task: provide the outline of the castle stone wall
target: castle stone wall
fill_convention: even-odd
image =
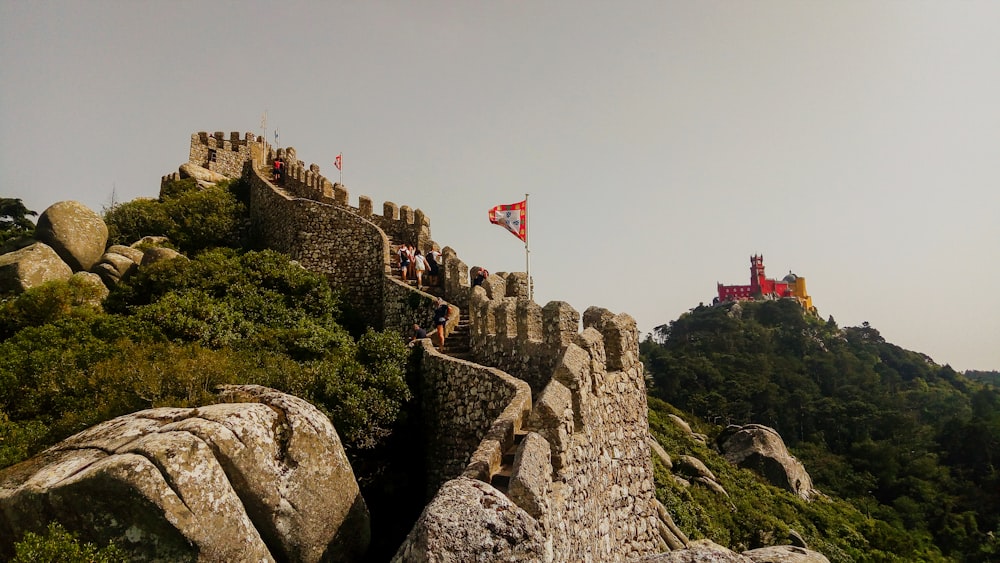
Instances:
[[[251,186],[250,212],[255,235],[266,247],[285,253],[307,269],[326,275],[333,287],[341,291],[343,299],[350,304],[373,326],[382,328],[385,293],[385,279],[389,271],[388,241],[380,229],[346,209],[313,200],[292,197],[276,189],[258,173],[254,166],[248,160],[246,176]]]
[[[239,132],[231,132],[228,138],[221,132],[216,132],[210,135],[206,132],[200,132],[192,135],[190,145],[189,162],[203,167],[231,178],[239,178],[243,172],[244,163],[250,160],[252,156],[252,149],[256,145],[259,150],[259,143],[252,133],[248,132],[241,138]]]
[[[371,198],[359,195],[357,208],[349,205],[349,191],[344,185],[332,182],[320,173],[320,167],[316,163],[305,166],[303,162],[296,159],[296,150],[292,147],[274,150],[269,162],[273,162],[274,157],[282,158],[286,163],[286,175],[280,186],[295,197],[314,200],[350,209],[359,216],[370,221],[382,229],[389,239],[398,243],[414,244],[424,252],[428,251],[434,244],[430,236],[430,227],[429,220],[421,210],[386,202],[383,205],[381,214],[375,214]]]
[[[430,488],[471,478],[488,483],[500,470],[503,454],[515,444],[515,435],[527,433],[516,452],[507,495],[544,535],[547,561],[621,561],[656,553],[658,534],[642,365],[638,359],[638,332],[633,318],[591,306],[582,316],[566,303],[556,301],[541,306],[527,299],[528,279],[524,273],[493,274],[481,286],[470,288],[470,270],[448,246],[443,250],[445,299],[469,311],[471,362],[441,355],[425,340],[419,349],[420,393],[426,427],[428,480]],[[414,243],[426,250],[431,244],[428,219],[417,210],[384,203],[382,216],[375,215],[370,199],[361,196],[357,209],[349,205],[347,190],[322,178],[316,165],[304,167],[291,148],[281,150],[290,164],[285,183],[278,188],[260,175],[251,145],[243,172],[251,187],[251,214],[255,233],[266,246],[284,252],[310,270],[323,273],[375,327],[393,327],[407,335],[413,322],[429,327],[433,298],[391,278],[389,262],[390,240]],[[192,136],[192,161],[197,163],[194,145],[227,147],[221,134]],[[399,551],[405,553],[425,537],[417,526]],[[469,510],[491,511],[490,507],[473,502]],[[484,527],[492,520],[484,512]]]
[[[462,475],[483,443],[492,440],[497,445],[486,447],[491,453],[480,452],[478,459],[486,459],[486,466],[479,469],[472,477],[488,481],[491,466],[499,467],[502,446],[512,444],[514,431],[527,416],[531,403],[530,389],[524,382],[495,369],[442,355],[431,346],[429,341],[423,341],[421,359],[421,402],[427,437],[426,460],[429,493],[433,493],[446,481]]]

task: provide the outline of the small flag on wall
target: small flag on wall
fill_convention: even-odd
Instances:
[[[342,153],[336,156],[335,161],[335,165],[338,170],[342,170]]]
[[[492,208],[489,212],[489,216],[490,222],[504,227],[524,242],[527,242],[526,225],[527,220],[526,213],[527,200],[507,205],[499,205]]]
[[[279,141],[279,133],[277,129],[275,129],[274,134],[275,145],[278,145]]]

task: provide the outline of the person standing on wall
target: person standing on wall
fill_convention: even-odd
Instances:
[[[410,263],[410,256],[406,244],[401,244],[398,248],[399,263],[400,267],[401,277],[404,282],[407,282]]]
[[[275,158],[273,162],[273,180],[278,182],[281,178],[281,174],[283,166],[283,161],[279,158]]]
[[[407,244],[407,250],[409,257],[409,270],[408,274],[411,279],[416,279],[415,264],[414,255],[415,257],[415,247],[411,244]]]
[[[427,270],[427,264],[425,259],[420,250],[416,248],[413,259],[415,274],[417,282],[417,289],[422,289],[422,280],[424,272]]]
[[[440,343],[440,349],[443,353],[445,338],[445,326],[447,323],[449,315],[449,306],[443,299],[439,298],[437,302],[437,307],[434,313],[434,323]]]
[[[428,252],[425,258],[428,268],[428,284],[435,286],[439,285],[439,270],[441,253],[436,248],[432,248],[430,252]]]

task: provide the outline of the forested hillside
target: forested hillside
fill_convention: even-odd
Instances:
[[[809,471],[820,491],[850,500],[859,511],[885,524],[869,529],[867,541],[904,561],[931,558],[936,550],[953,561],[994,561],[1000,554],[1000,472],[1000,390],[977,383],[919,353],[908,351],[885,341],[873,326],[839,328],[831,317],[827,322],[806,313],[793,301],[785,300],[698,307],[656,330],[640,347],[648,374],[650,395],[703,419],[716,432],[729,424],[759,423],[775,428]]]

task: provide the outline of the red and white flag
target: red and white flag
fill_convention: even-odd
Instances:
[[[527,200],[507,205],[499,205],[492,208],[489,212],[489,216],[490,222],[504,227],[524,242],[527,242],[526,223],[527,225],[527,214],[526,210]]]
[[[342,170],[342,153],[336,156],[335,161],[335,165],[338,170]]]

